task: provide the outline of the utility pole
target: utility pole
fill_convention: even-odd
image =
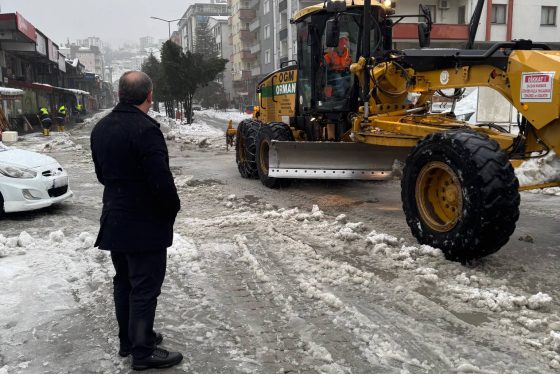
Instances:
[[[164,19],[152,16],[149,18],[162,21],[168,23],[168,39],[172,38],[171,37],[170,25],[172,21],[173,22],[174,22],[182,20],[186,20],[186,18],[181,18],[177,19],[169,20]]]

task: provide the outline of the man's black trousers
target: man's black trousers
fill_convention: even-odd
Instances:
[[[145,253],[130,254],[115,252],[111,252],[111,256],[116,273],[113,280],[114,288],[114,298],[116,314],[119,327],[119,338],[122,346],[130,346],[134,358],[142,358],[151,354],[155,348],[155,334],[153,328],[158,295],[159,297],[166,270],[167,249]]]

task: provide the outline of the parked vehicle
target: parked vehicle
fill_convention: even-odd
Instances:
[[[68,174],[54,158],[39,153],[8,147],[0,142],[0,216],[6,213],[34,210],[50,206],[63,201],[74,195],[69,188],[69,181]]]

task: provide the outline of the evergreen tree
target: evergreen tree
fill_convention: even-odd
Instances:
[[[168,40],[162,47],[162,67],[164,79],[167,83],[170,95],[175,99],[182,103],[185,115],[188,123],[192,123],[192,106],[193,98],[198,88],[203,87],[215,79],[218,74],[224,70],[227,60],[218,58],[206,58],[202,54],[189,52],[184,53],[180,47]]]
[[[167,116],[173,118],[174,114],[173,98],[169,91],[167,82],[163,76],[163,70],[162,63],[152,54],[142,64],[141,70],[151,77],[154,85],[153,94],[153,99],[154,101],[153,106],[154,110],[159,112],[159,103],[163,101]]]
[[[208,27],[208,22],[199,22],[196,27],[196,37],[194,49],[194,52],[203,55],[205,59],[215,58],[218,56],[218,52],[214,37]]]

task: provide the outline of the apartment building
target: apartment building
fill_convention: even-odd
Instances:
[[[482,14],[476,39],[477,44],[483,46],[497,42],[518,39],[529,39],[540,42],[545,42],[555,46],[560,46],[560,34],[558,26],[558,8],[560,4],[559,0],[486,0]],[[432,43],[441,46],[448,45],[456,46],[468,38],[468,26],[478,0],[396,0],[396,14],[416,14],[419,10],[419,5],[422,4],[430,9],[435,24],[432,34]],[[394,39],[397,43],[397,47],[406,47],[415,43],[417,32],[414,19],[408,19],[401,25],[395,26]]]
[[[201,23],[207,23],[210,16],[229,16],[230,11],[228,4],[218,0],[214,0],[210,3],[197,3],[190,5],[178,23],[178,30],[181,36],[181,44],[185,52],[188,51],[195,52],[196,36],[197,30],[200,26]]]
[[[268,74],[290,60],[295,59],[297,51],[295,26],[290,24],[290,19],[295,12],[303,7],[317,4],[318,0],[229,0],[232,13],[230,23],[232,30],[232,36],[233,54],[232,52],[234,90],[243,103],[255,103],[255,89],[259,81]]]
[[[231,29],[228,22],[229,18],[228,16],[210,16],[208,22],[207,27],[213,38],[215,43],[216,51],[218,57],[230,60],[232,51],[231,42],[230,44]],[[222,83],[223,86],[226,93],[228,102],[232,100],[234,94],[233,87],[233,76],[232,72],[233,66],[231,60],[226,65],[224,72],[218,77],[218,82]]]
[[[155,39],[151,36],[144,36],[146,37],[141,37],[139,40],[139,45],[141,50],[157,45]]]

